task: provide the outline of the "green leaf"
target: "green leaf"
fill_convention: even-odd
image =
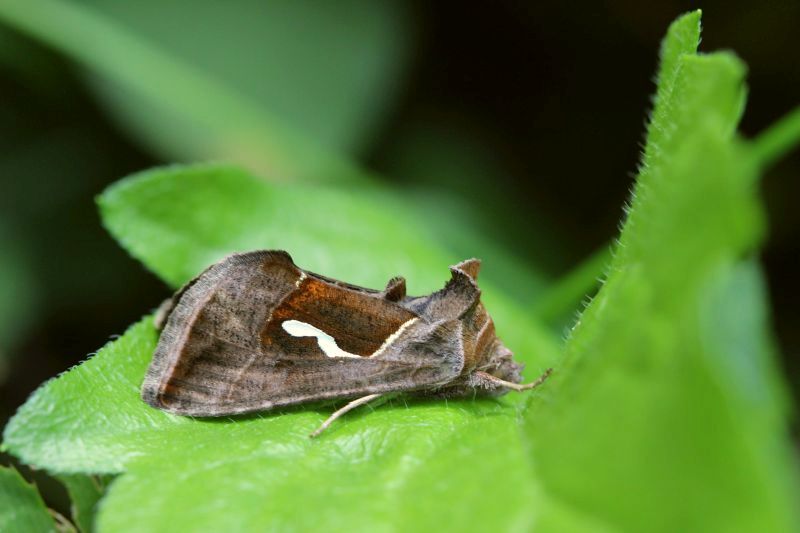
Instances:
[[[599,285],[599,277],[609,263],[611,256],[611,250],[609,246],[603,246],[554,283],[536,300],[533,312],[536,317],[549,323],[556,323],[564,320],[564,314],[569,311],[573,311],[579,301],[586,298],[587,294]]]
[[[402,274],[407,278],[410,293],[424,294],[440,288],[448,275],[445,266],[466,258],[444,252],[430,229],[443,222],[437,213],[426,215],[418,211],[403,198],[378,189],[345,190],[320,187],[269,185],[236,168],[201,165],[192,167],[177,167],[142,173],[110,187],[99,200],[104,223],[128,251],[174,287],[180,286],[208,265],[233,252],[265,248],[287,249],[303,268],[365,286],[382,287],[391,276]],[[493,266],[495,261],[504,257],[473,241],[473,253],[486,261],[480,281],[487,305],[495,318],[502,338],[518,348],[517,352],[538,362],[553,359],[557,350],[550,333],[531,320],[522,307],[498,288],[498,280],[509,270]],[[536,283],[521,273],[516,271],[520,283]]]
[[[390,277],[403,272],[416,292],[426,292],[442,285],[442,266],[455,259],[430,246],[424,226],[406,216],[407,211],[389,196],[371,192],[306,186],[267,185],[243,171],[232,167],[212,165],[199,165],[191,167],[176,167],[144,172],[113,185],[98,200],[105,226],[129,252],[174,287],[180,286],[208,265],[231,253],[267,247],[287,249],[302,267],[369,286],[382,286]]]
[[[485,259],[482,275],[508,288],[507,276],[528,289],[544,285],[541,276],[520,267],[490,243],[465,233],[459,238],[452,237],[466,215],[449,213],[444,202],[444,209],[418,210],[419,196],[407,199],[380,189],[341,189],[284,185],[266,186],[245,172],[231,167],[211,165],[149,171],[120,182],[108,190],[98,201],[106,226],[129,251],[174,287],[179,286],[203,268],[230,253],[263,247],[284,248],[305,268],[369,286],[382,286],[391,275],[402,274],[408,278],[410,291],[422,294],[440,288],[442,281],[443,266],[473,255]],[[439,237],[443,230],[449,237],[446,242]],[[208,213],[209,205],[213,205],[214,214]]]
[[[657,142],[655,136],[660,131],[664,132],[670,120],[670,100],[680,76],[681,62],[686,55],[691,56],[696,54],[700,42],[702,10],[696,10],[680,17],[673,22],[668,29],[666,37],[661,44],[659,68],[656,77],[657,88],[654,100],[655,108],[648,129],[648,148],[652,149]]]
[[[373,120],[393,92],[387,88],[396,75],[402,48],[396,3],[366,3],[360,10],[340,6],[321,9],[311,3],[250,3],[248,9],[235,10],[217,2],[203,1],[187,13],[182,5],[105,2],[92,5],[61,0],[10,0],[0,3],[0,20],[64,53],[102,78],[102,94],[126,124],[164,152],[185,160],[225,159],[240,162],[274,180],[363,181],[366,174],[329,147],[351,147],[368,135]],[[199,20],[212,21],[208,31],[174,31],[174,26]],[[329,39],[335,39],[342,49],[329,46]]]
[[[754,156],[763,166],[767,167],[775,163],[800,143],[800,106],[795,109],[765,131],[754,142]]]
[[[406,408],[403,404],[363,415],[357,431],[353,421],[333,435],[310,443],[304,433],[314,425],[305,424],[294,430],[303,444],[302,451],[288,452],[283,444],[269,441],[270,429],[262,426],[260,433],[268,437],[267,442],[243,437],[242,428],[227,426],[232,435],[223,441],[193,440],[197,443],[192,456],[175,447],[155,464],[139,463],[112,485],[98,521],[101,531],[170,531],[170,525],[178,523],[184,530],[241,531],[289,529],[299,531],[344,531],[435,530],[442,527],[442,508],[469,508],[476,512],[448,517],[448,529],[522,530],[533,521],[536,499],[512,415],[500,407],[482,401],[478,407],[451,404],[446,413],[436,402]]]
[[[287,523],[301,493],[314,512],[303,519],[311,523],[336,529],[338,524],[350,523],[370,528],[389,523],[431,524],[440,518],[438,504],[469,505],[486,509],[482,520],[501,527],[532,521],[535,509],[521,504],[534,500],[535,491],[516,428],[516,410],[510,401],[402,401],[355,413],[317,441],[307,437],[331,408],[306,408],[233,419],[203,420],[178,417],[147,407],[139,398],[140,383],[158,337],[148,317],[82,365],[42,387],[17,414],[5,432],[6,447],[25,461],[59,471],[127,471],[112,484],[99,514],[100,531],[166,531],[176,523],[229,530],[274,527]],[[453,494],[446,476],[459,478],[461,492]],[[353,500],[363,502],[362,506],[351,506]]]
[[[221,3],[214,0],[197,0],[188,11],[183,4],[152,1],[124,2],[94,0],[89,3],[97,12],[123,24],[142,39],[201,72],[206,77],[221,81],[237,93],[327,148],[353,153],[368,144],[395,92],[398,77],[403,69],[408,35],[408,11],[397,1],[369,2],[353,0],[324,5],[306,0],[287,2],[264,2],[249,0]],[[95,88],[114,113],[143,140],[171,158],[208,158],[191,132],[191,117],[165,115],[163,111],[172,107],[171,102],[156,102],[140,98],[136,87],[112,85],[102,78]],[[168,84],[153,71],[141,68],[141,83]],[[208,103],[198,100],[191,113],[197,117],[207,113]],[[194,31],[175,31],[189,27]]]
[[[280,524],[295,505],[300,486],[309,486],[305,493],[319,514],[306,519],[335,528],[352,497],[370,504],[372,515],[352,507],[348,520],[368,528],[407,519],[409,524],[433,524],[438,518],[436,502],[453,495],[436,478],[441,475],[457,476],[463,481],[461,497],[486,510],[486,524],[528,524],[535,510],[522,505],[536,494],[516,427],[518,394],[499,400],[399,402],[352,414],[316,442],[307,436],[331,411],[331,407],[309,407],[224,420],[195,420],[154,410],[139,400],[139,388],[158,337],[148,317],[85,363],[41,387],[10,422],[5,433],[5,447],[29,463],[60,472],[125,472],[111,487],[99,515],[100,530],[158,530],[160,525],[208,520],[221,529]],[[426,224],[394,196],[376,190],[339,190],[270,184],[227,166],[171,167],[134,176],[110,188],[99,200],[105,224],[132,254],[176,287],[212,262],[233,251],[261,248],[287,248],[301,266],[370,286],[382,286],[390,276],[403,272],[416,293],[438,289],[449,276],[445,267],[458,259],[440,251],[425,229]],[[550,333],[533,323],[515,301],[493,287],[491,259],[487,258],[484,298],[497,322],[498,333],[532,368],[531,377],[550,364],[559,351]],[[481,467],[471,466],[456,473],[454,458],[471,456],[472,449],[505,450]],[[329,489],[346,478],[350,484],[338,492]],[[514,510],[503,508],[506,501],[518,502]],[[228,511],[211,516],[222,504]]]
[[[73,521],[82,533],[91,533],[94,529],[94,523],[97,503],[105,493],[105,488],[110,480],[110,476],[96,476],[80,474],[63,474],[56,476],[66,488],[71,501],[71,513]]]
[[[42,532],[56,532],[56,525],[34,485],[27,483],[15,469],[0,466],[0,531],[33,533]]]
[[[663,59],[658,95],[635,195],[603,288],[584,313],[568,341],[564,360],[546,389],[532,399],[526,414],[526,430],[543,488],[551,500],[542,530],[563,531],[572,517],[562,511],[566,505],[606,528],[624,531],[674,531],[677,526],[700,531],[793,531],[800,526],[796,510],[797,484],[787,432],[784,393],[776,372],[767,327],[765,296],[758,266],[740,258],[752,253],[762,234],[763,218],[754,187],[759,172],[750,150],[732,134],[742,107],[744,66],[730,54],[695,55],[699,14],[689,14],[673,24],[662,49]]]
[[[158,411],[142,409],[138,390],[156,340],[156,333],[149,318],[130,328],[128,332],[118,340],[110,343],[89,360],[41,386],[18,411],[5,428],[3,447],[21,458],[24,462],[61,473],[113,473],[123,471],[125,463],[132,457],[137,457],[150,446],[157,447],[162,444],[147,431],[168,421],[174,429],[191,420],[179,418],[173,419]]]

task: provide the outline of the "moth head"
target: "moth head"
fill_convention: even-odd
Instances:
[[[522,379],[521,372],[524,368],[524,364],[517,363],[513,359],[513,354],[499,339],[495,339],[486,362],[480,369],[504,380],[515,383],[519,383]]]

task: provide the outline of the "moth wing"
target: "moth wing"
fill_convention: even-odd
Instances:
[[[154,398],[158,407],[178,414],[198,416],[219,416],[266,410],[276,407],[323,400],[351,398],[377,393],[410,391],[445,385],[459,375],[463,366],[460,327],[459,321],[449,321],[433,327],[423,335],[419,332],[375,358],[346,358],[342,357],[306,358],[288,355],[274,359],[257,352],[252,353],[246,364],[233,367],[210,380],[208,363],[197,365],[194,371],[182,375],[179,380],[170,380],[170,385]],[[214,350],[213,357],[216,361],[222,353]]]
[[[336,286],[296,267],[287,255],[275,252],[256,252],[230,257],[207,270],[184,292],[170,314],[142,388],[142,398],[151,405],[182,415],[218,416],[263,410],[311,401],[351,397],[382,392],[414,390],[449,383],[463,369],[460,322],[452,320],[431,325],[397,304],[384,299],[380,293]],[[323,321],[317,325],[326,332],[340,324],[359,324],[355,333],[335,332],[345,348],[360,354],[346,357],[329,357],[319,346],[317,338],[292,336],[280,326],[287,317]]]
[[[278,360],[275,365],[261,366],[257,372],[249,372],[215,408],[222,410],[216,414],[262,410],[278,406],[333,399],[353,398],[371,394],[390,392],[405,392],[445,385],[459,375],[464,365],[461,346],[461,324],[455,320],[432,326],[425,323],[398,339],[382,353],[375,357],[345,358],[327,357],[323,359],[294,357]]]
[[[150,404],[164,409],[160,397],[180,388],[183,377],[204,369],[203,352],[218,346],[220,351],[235,358],[258,349],[258,341],[244,334],[246,330],[255,328],[258,320],[264,318],[258,313],[253,314],[246,309],[246,302],[238,292],[243,286],[254,285],[258,304],[265,304],[263,312],[268,312],[270,300],[273,305],[294,287],[295,280],[302,276],[302,271],[296,267],[287,253],[279,250],[232,255],[209,267],[185,285],[169,300],[163,304],[159,313],[162,329],[159,341],[142,386],[142,399]],[[207,386],[213,387],[213,378]]]

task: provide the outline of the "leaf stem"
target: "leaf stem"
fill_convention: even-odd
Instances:
[[[765,130],[753,140],[753,146],[756,157],[763,167],[770,167],[783,157],[800,143],[800,105]]]
[[[611,246],[603,246],[551,285],[547,290],[537,301],[533,309],[533,315],[545,322],[552,322],[576,307],[577,303],[598,285],[604,269],[611,257]]]

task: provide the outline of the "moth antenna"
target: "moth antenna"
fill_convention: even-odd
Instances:
[[[347,404],[330,415],[320,426],[320,427],[310,434],[311,439],[318,436],[332,424],[335,420],[351,410],[368,403],[384,395],[381,393],[364,396],[352,401]]]

